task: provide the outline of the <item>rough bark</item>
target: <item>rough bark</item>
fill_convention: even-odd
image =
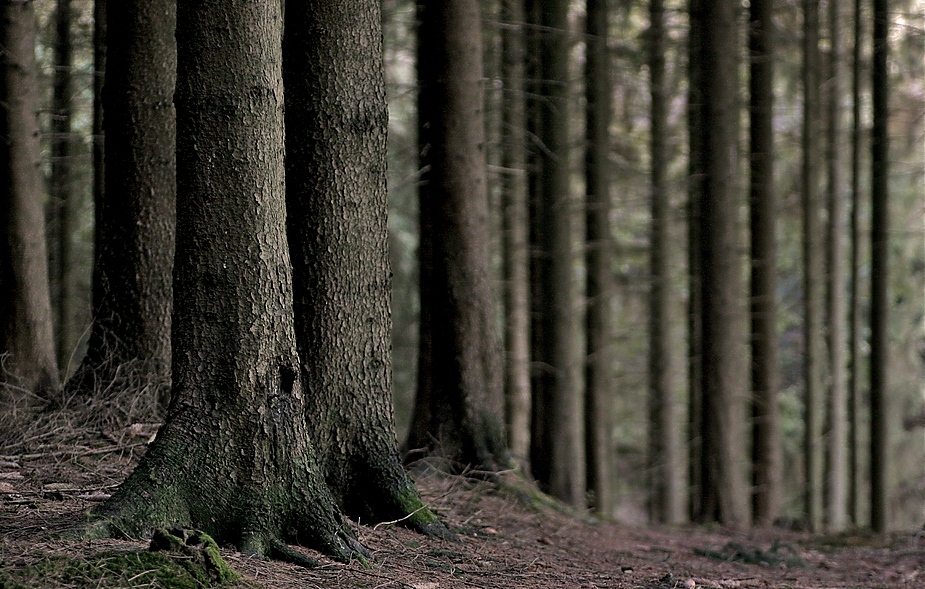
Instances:
[[[366,522],[402,520],[404,524],[421,530],[440,529],[433,514],[426,509],[400,461],[391,404],[390,296],[386,180],[386,137],[388,122],[381,45],[379,2],[342,0],[323,3],[288,3],[287,30],[283,43],[283,70],[286,100],[286,179],[288,240],[292,259],[295,325],[308,418],[307,429],[315,445],[326,483],[346,514]]]
[[[871,488],[870,507],[871,527],[877,532],[885,532],[889,529],[890,431],[888,385],[889,339],[888,333],[889,317],[888,274],[889,264],[889,73],[888,65],[889,49],[889,14],[887,0],[873,0],[873,43],[872,88],[873,124],[871,143],[872,168],[871,173],[871,246],[870,371],[870,474]]]
[[[2,24],[0,28],[0,44],[4,49],[0,63],[3,71],[0,77],[0,159],[0,263],[0,364],[0,381],[18,389],[46,396],[59,385],[59,381],[52,327],[52,317],[48,280],[48,270],[37,114],[38,106],[35,53],[35,18],[33,1],[7,1],[2,2]]]
[[[613,287],[611,256],[610,214],[611,184],[609,171],[611,102],[610,63],[607,40],[608,10],[605,0],[586,0],[586,46],[585,79],[587,143],[585,157],[586,203],[585,241],[586,247],[586,295],[587,305],[585,329],[587,356],[585,378],[585,451],[587,463],[587,489],[593,499],[593,508],[605,517],[611,517],[613,509],[610,440],[612,418],[611,414],[614,381],[611,318]]]
[[[804,395],[804,469],[805,473],[804,508],[808,526],[814,532],[821,531],[823,524],[824,455],[823,435],[824,394],[823,377],[822,285],[823,257],[822,226],[820,214],[820,168],[819,163],[821,120],[820,114],[819,37],[819,6],[817,2],[806,2],[803,7],[803,99],[802,158],[803,268]]]
[[[163,404],[169,391],[172,273],[175,227],[176,163],[175,153],[176,127],[173,99],[176,71],[175,4],[143,0],[108,3],[106,16],[108,53],[105,85],[102,98],[105,115],[105,190],[96,195],[96,245],[93,289],[94,320],[86,357],[67,389],[86,396],[117,378],[133,377],[154,385]]]
[[[773,0],[751,0],[749,16],[749,38],[750,156],[751,316],[752,450],[753,518],[756,525],[771,526],[780,514],[782,494],[782,453],[778,396],[778,382],[776,272],[776,226],[777,202],[774,175],[773,92],[774,67]]]
[[[737,218],[741,199],[737,193],[736,170],[737,88],[736,3],[730,0],[707,2],[698,16],[703,19],[702,87],[705,92],[701,122],[710,122],[700,128],[705,176],[702,186],[700,216],[702,350],[701,355],[701,436],[702,442],[701,521],[717,521],[734,527],[747,525],[749,517],[746,463],[743,459],[744,381],[742,357],[746,354],[743,305],[740,294],[743,290],[740,262],[741,250]]]
[[[422,289],[430,293],[421,299],[422,319],[427,316],[429,339],[421,341],[419,370],[430,370],[420,378],[429,385],[429,394],[418,396],[407,447],[444,458],[451,469],[474,468],[491,472],[509,467],[503,424],[503,372],[500,337],[497,331],[490,265],[482,80],[481,21],[478,0],[452,0],[440,3],[418,3],[418,60],[431,63],[419,65],[419,139],[423,189],[420,209],[422,234],[428,233],[429,268],[421,273]]]
[[[826,526],[828,531],[842,531],[847,525],[847,462],[848,458],[847,433],[846,315],[846,305],[844,288],[846,279],[844,238],[846,230],[845,214],[843,101],[843,56],[841,3],[831,1],[828,6],[828,26],[830,46],[828,56],[826,136],[827,147],[826,168],[827,177],[826,192],[828,222],[826,226],[827,288],[826,298],[827,334],[829,369],[827,448]]]
[[[530,439],[531,390],[530,386],[529,263],[526,152],[526,125],[524,72],[525,68],[524,0],[502,0],[502,79],[503,83],[502,154],[503,181],[502,185],[503,213],[505,305],[506,381],[505,392],[508,445],[515,460],[523,464],[528,458]]]
[[[294,558],[283,542],[311,546],[343,560],[361,552],[328,489],[311,441],[309,403],[302,389],[292,310],[292,287],[285,224],[283,102],[280,3],[274,1],[228,0],[178,4],[177,42],[179,59],[176,97],[178,174],[176,280],[173,326],[173,392],[165,425],[136,470],[95,514],[100,519],[91,532],[145,535],[152,527],[180,525],[202,529],[220,544],[229,544],[246,553]]]
[[[682,427],[678,420],[679,360],[677,353],[677,334],[674,325],[676,302],[674,297],[672,244],[671,201],[667,176],[667,99],[665,87],[665,58],[664,1],[649,0],[650,26],[648,33],[651,100],[651,135],[650,139],[651,161],[651,270],[649,372],[649,426],[650,520],[663,523],[678,524],[684,521],[683,481],[680,431]]]

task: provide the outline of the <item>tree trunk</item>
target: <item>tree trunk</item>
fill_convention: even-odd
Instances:
[[[828,63],[827,98],[827,190],[828,218],[826,239],[828,268],[827,299],[829,369],[829,396],[827,441],[828,449],[826,508],[826,525],[828,531],[842,531],[847,525],[847,403],[846,347],[845,262],[844,236],[846,231],[845,214],[843,139],[842,77],[843,65],[841,3],[831,1],[828,5],[830,50]]]
[[[35,60],[35,17],[33,1],[17,2],[6,0],[2,5],[2,74],[0,81],[0,138],[0,195],[0,290],[0,357],[0,381],[45,396],[58,387],[59,381],[52,327],[52,318],[49,289],[39,142],[37,70]]]
[[[530,341],[528,213],[527,208],[526,125],[524,73],[525,63],[524,7],[523,0],[503,0],[502,13],[502,42],[503,46],[502,75],[503,84],[502,155],[503,181],[502,187],[503,211],[506,353],[506,406],[508,445],[515,460],[521,463],[527,462],[530,444],[530,420],[531,402],[529,345]]]
[[[774,67],[773,0],[752,0],[749,13],[750,95],[750,185],[751,287],[752,416],[753,510],[755,524],[771,526],[780,514],[782,494],[782,453],[778,396],[778,383],[776,273],[776,226],[777,202],[774,175],[773,93]]]
[[[482,81],[481,23],[478,0],[451,0],[441,3],[424,2],[418,5],[418,60],[431,63],[419,65],[419,106],[422,183],[426,186],[421,197],[422,234],[429,231],[430,268],[420,276],[430,294],[420,302],[429,321],[429,342],[422,340],[420,370],[430,370],[421,380],[429,384],[429,394],[421,395],[416,402],[415,413],[430,418],[414,417],[408,444],[410,448],[420,448],[447,460],[451,469],[471,467],[492,472],[509,467],[503,427],[503,371],[500,339],[495,327],[496,319],[490,265]]]
[[[583,507],[585,503],[586,479],[584,417],[584,398],[581,385],[582,369],[574,271],[575,255],[573,244],[573,202],[569,195],[568,84],[568,1],[557,0],[538,3],[542,30],[539,55],[540,69],[539,142],[542,146],[538,197],[539,263],[543,267],[538,276],[541,283],[539,297],[542,344],[536,357],[543,369],[534,392],[534,410],[541,409],[535,416],[534,430],[545,430],[538,437],[545,445],[534,444],[531,450],[531,464],[540,484],[554,496],[573,506]]]
[[[701,433],[702,443],[701,520],[716,521],[735,527],[748,525],[748,487],[745,477],[747,462],[742,460],[744,411],[744,378],[742,357],[746,355],[743,319],[742,283],[738,223],[739,197],[737,193],[736,170],[737,90],[736,3],[730,0],[706,3],[697,17],[703,18],[703,89],[705,93],[701,122],[709,121],[709,127],[700,127],[705,162],[699,234],[702,286],[701,295],[702,339],[701,370]]]
[[[400,461],[391,404],[390,291],[386,180],[386,136],[388,125],[384,71],[381,53],[380,4],[377,0],[343,1],[322,4],[290,2],[285,17],[288,32],[283,41],[283,70],[286,100],[286,180],[288,241],[292,259],[295,327],[308,415],[307,428],[316,448],[326,484],[347,514],[367,522],[397,520],[423,531],[435,526],[436,518],[423,505]]]
[[[888,384],[889,341],[888,336],[889,314],[888,280],[889,254],[889,73],[888,65],[889,49],[889,14],[887,0],[873,0],[873,51],[872,84],[873,126],[871,144],[872,167],[871,174],[871,234],[870,399],[871,430],[870,434],[871,526],[877,533],[889,530],[890,430]]]
[[[151,382],[162,403],[166,405],[170,376],[171,289],[175,226],[176,161],[175,156],[176,127],[173,97],[176,73],[175,14],[171,4],[142,0],[108,3],[108,56],[103,102],[105,113],[105,188],[96,204],[97,214],[94,290],[94,320],[86,358],[67,389],[88,395],[117,378],[128,378],[116,386],[140,386]]]
[[[822,292],[820,279],[823,269],[819,187],[820,116],[819,81],[819,2],[808,2],[804,4],[803,55],[803,81],[804,103],[802,141],[802,175],[804,322],[803,328],[805,349],[804,372],[805,425],[804,446],[805,487],[804,506],[809,528],[814,532],[821,531],[823,524],[824,450],[823,441],[823,379]]]
[[[173,341],[173,392],[165,425],[137,468],[95,515],[103,518],[92,531],[140,536],[153,527],[179,524],[201,529],[222,543],[259,555],[292,556],[282,542],[300,543],[346,560],[360,550],[327,487],[310,438],[308,400],[302,387],[293,320],[291,275],[285,229],[283,89],[280,46],[282,18],[279,1],[234,0],[218,3],[179,3],[177,23],[178,72],[176,97],[178,173],[176,275]]]
[[[674,327],[675,304],[672,267],[671,201],[667,177],[668,156],[666,142],[668,124],[665,85],[665,57],[664,0],[650,0],[649,61],[651,96],[651,179],[652,187],[651,272],[649,373],[650,385],[649,449],[650,495],[650,520],[661,523],[678,524],[684,521],[683,485],[680,428],[678,417],[679,362],[675,352],[677,336]]]

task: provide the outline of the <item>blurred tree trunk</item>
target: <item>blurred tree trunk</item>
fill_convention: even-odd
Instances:
[[[503,96],[502,141],[502,178],[504,258],[506,353],[506,406],[508,445],[516,460],[523,462],[528,459],[530,440],[530,365],[529,348],[530,338],[528,221],[527,198],[525,85],[524,77],[525,61],[525,20],[523,0],[503,0],[502,5],[502,64]]]
[[[826,236],[827,246],[827,311],[829,367],[828,430],[826,436],[828,450],[826,504],[826,526],[828,531],[842,531],[847,525],[847,406],[846,344],[845,257],[844,236],[846,231],[844,182],[843,131],[843,78],[842,7],[840,2],[830,2],[828,6],[830,48],[828,57],[827,94],[827,197],[828,219]]]
[[[531,464],[541,485],[553,495],[571,505],[581,507],[585,506],[586,476],[584,421],[584,397],[581,385],[580,327],[575,296],[573,210],[569,179],[568,102],[568,71],[569,55],[568,32],[568,2],[564,0],[540,2],[538,9],[542,31],[539,46],[539,94],[542,103],[538,107],[540,155],[541,159],[536,225],[538,242],[540,292],[538,299],[542,341],[535,357],[542,370],[534,388],[534,437],[536,441],[531,450]]]
[[[451,0],[441,3],[418,3],[418,62],[431,62],[420,66],[419,127],[425,133],[419,137],[423,189],[421,210],[422,234],[429,230],[429,267],[425,273],[422,260],[422,288],[429,291],[420,304],[429,306],[427,311],[429,339],[421,341],[420,370],[430,370],[420,380],[429,384],[429,393],[418,397],[407,447],[446,458],[453,469],[470,467],[491,471],[507,468],[509,462],[503,425],[503,371],[500,337],[496,330],[495,303],[490,265],[488,207],[485,154],[483,72],[479,0]]]
[[[174,87],[176,74],[175,13],[171,4],[142,0],[108,3],[105,20],[108,24],[106,69],[102,103],[105,113],[105,167],[105,189],[97,192],[94,286],[94,320],[87,354],[67,389],[88,395],[117,378],[129,378],[117,386],[143,386],[152,382],[163,405],[169,392],[173,254],[175,227],[175,200],[176,184]]]
[[[0,63],[3,69],[0,85],[0,172],[0,259],[0,359],[0,381],[45,397],[59,385],[49,288],[39,141],[37,69],[35,58],[35,24],[34,3],[8,0],[2,3],[3,19],[0,28],[0,44],[4,49]]]
[[[748,526],[749,516],[746,471],[747,461],[743,460],[744,436],[744,376],[742,358],[747,356],[745,342],[743,289],[740,260],[741,251],[738,216],[741,201],[736,180],[737,94],[738,85],[737,64],[736,1],[718,0],[701,6],[701,10],[692,13],[692,19],[702,19],[703,42],[701,56],[703,101],[700,121],[710,125],[699,125],[705,176],[702,186],[699,230],[702,286],[701,295],[702,338],[701,367],[701,426],[702,449],[700,521],[716,521],[735,527]]]
[[[824,454],[823,435],[824,396],[823,391],[823,345],[822,320],[823,304],[822,297],[823,255],[822,226],[820,217],[819,162],[820,145],[819,38],[819,2],[808,2],[803,5],[803,88],[804,104],[802,138],[802,191],[803,227],[804,343],[805,347],[804,374],[805,424],[804,447],[805,486],[804,507],[809,528],[814,532],[821,531],[823,523]]]
[[[387,219],[386,146],[388,119],[381,48],[379,0],[342,0],[328,3],[289,2],[283,46],[283,69],[286,103],[286,178],[288,242],[292,260],[295,326],[307,410],[312,417],[306,425],[317,450],[325,482],[348,515],[369,522],[402,520],[405,525],[426,531],[436,519],[425,507],[400,461],[391,407],[390,278]]]
[[[877,533],[889,530],[890,435],[888,370],[889,356],[889,307],[888,284],[889,254],[889,55],[889,8],[887,0],[873,0],[873,60],[872,64],[873,124],[871,147],[872,164],[871,179],[871,230],[870,403],[871,427],[870,436],[871,526]]]
[[[861,498],[861,487],[865,478],[861,466],[861,415],[863,406],[861,337],[862,327],[861,286],[861,248],[863,241],[860,227],[862,199],[860,190],[862,121],[861,116],[861,55],[863,36],[862,0],[854,0],[854,12],[852,72],[851,199],[850,230],[850,283],[849,306],[850,310],[849,329],[849,406],[849,493],[850,521],[856,527],[860,526],[863,509]]]
[[[771,526],[780,514],[782,494],[782,453],[778,394],[777,289],[776,229],[777,201],[774,173],[773,91],[775,48],[772,19],[774,0],[752,0],[749,11],[749,26],[750,166],[751,290],[752,412],[753,511],[755,524]]]
[[[54,301],[57,321],[56,343],[58,364],[64,379],[68,376],[69,361],[79,336],[75,331],[76,296],[74,275],[75,261],[71,244],[76,228],[76,206],[71,173],[73,151],[72,142],[72,98],[71,94],[72,62],[71,22],[72,14],[71,0],[57,0],[55,16],[54,70],[52,87],[51,132],[50,209],[52,218],[50,226],[54,236],[48,241],[56,246],[51,255],[51,282],[55,291]]]
[[[649,450],[650,496],[650,519],[655,522],[678,524],[684,522],[683,483],[681,455],[681,425],[678,420],[679,360],[676,353],[678,336],[674,328],[675,299],[673,295],[671,201],[667,178],[668,155],[666,146],[667,120],[665,81],[665,57],[664,0],[650,0],[649,57],[651,96],[651,204],[652,226],[650,320],[649,375],[650,383]]]

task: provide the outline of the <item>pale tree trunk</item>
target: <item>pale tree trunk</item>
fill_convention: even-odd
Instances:
[[[747,459],[743,461],[745,380],[742,358],[748,356],[745,343],[743,287],[740,262],[741,248],[738,224],[740,201],[736,179],[737,82],[736,17],[736,1],[724,0],[707,4],[698,16],[703,18],[703,86],[705,97],[701,121],[709,121],[709,127],[701,127],[706,176],[703,183],[700,232],[702,292],[701,419],[702,454],[701,521],[717,521],[736,528],[749,524],[748,487],[746,480]]]
[[[568,125],[568,1],[556,0],[541,3],[538,9],[542,31],[539,46],[539,89],[542,102],[538,106],[540,155],[541,159],[536,226],[538,230],[539,264],[543,268],[537,278],[540,282],[539,304],[542,342],[536,358],[542,371],[534,393],[534,411],[541,409],[534,417],[534,438],[538,429],[545,430],[540,435],[547,445],[543,449],[535,443],[531,451],[531,464],[542,486],[554,496],[573,506],[583,507],[585,503],[586,477],[584,424],[584,397],[581,385],[582,368],[574,270],[575,258],[573,243],[573,200],[570,196]]]
[[[527,193],[525,88],[524,81],[525,57],[524,11],[523,0],[502,0],[502,79],[503,83],[502,160],[503,176],[502,185],[504,254],[506,370],[506,417],[508,445],[515,460],[523,464],[528,458],[530,442],[530,407],[531,403],[529,341],[529,270]]]
[[[315,445],[326,484],[347,514],[366,522],[402,520],[404,524],[424,531],[440,526],[424,505],[400,461],[391,404],[390,287],[387,217],[386,168],[387,111],[381,45],[379,1],[342,0],[323,4],[290,2],[285,17],[288,31],[283,40],[283,71],[286,101],[286,182],[288,239],[293,267],[295,329],[308,414],[307,429]]]
[[[585,160],[586,194],[586,289],[587,302],[586,321],[587,361],[585,379],[585,424],[587,471],[587,488],[593,498],[593,508],[605,517],[612,517],[613,501],[610,442],[613,392],[614,388],[611,308],[613,293],[610,216],[611,205],[610,152],[611,89],[610,61],[607,30],[609,18],[606,0],[586,0],[586,63],[585,78],[587,142]]]
[[[115,381],[117,388],[152,385],[164,406],[169,393],[172,273],[175,226],[176,159],[174,154],[176,127],[173,96],[176,73],[175,12],[170,5],[148,0],[107,4],[108,49],[102,105],[105,110],[105,190],[97,191],[93,310],[94,320],[86,357],[67,388],[74,393],[87,396]]]
[[[138,537],[153,527],[179,525],[201,529],[215,538],[242,551],[303,561],[283,542],[306,544],[345,561],[361,551],[328,489],[310,437],[308,403],[302,387],[292,310],[292,288],[285,222],[283,87],[281,67],[281,15],[279,1],[235,0],[221,3],[178,3],[177,24],[178,71],[176,99],[178,183],[175,305],[173,319],[173,392],[165,425],[135,471],[96,513],[99,520],[90,533],[120,533]]]
[[[650,0],[649,63],[651,94],[651,223],[651,271],[649,373],[650,385],[649,435],[650,517],[655,522],[678,524],[684,521],[683,483],[681,455],[681,425],[678,419],[679,359],[676,352],[678,335],[674,327],[675,302],[673,280],[671,200],[667,177],[667,118],[665,80],[665,60],[664,1]]]
[[[428,421],[415,417],[407,446],[444,458],[452,469],[471,467],[491,472],[509,467],[503,424],[503,372],[500,338],[496,328],[495,303],[490,265],[482,79],[481,21],[478,0],[452,0],[441,3],[418,4],[419,59],[432,61],[424,70],[434,76],[420,78],[419,126],[427,130],[421,153],[422,181],[428,203],[421,210],[422,225],[430,226],[430,295],[427,301],[430,326],[429,348],[420,352],[428,357],[430,394],[418,398],[414,412],[428,414]]]
[[[0,292],[4,293],[0,299],[0,382],[46,397],[60,385],[56,360],[48,279],[48,269],[39,142],[37,73],[35,58],[35,24],[34,3],[8,0],[2,3],[3,19],[0,29],[0,44],[4,49],[1,63],[3,70],[0,80],[0,169],[0,234]]]
[[[776,269],[776,228],[777,200],[774,176],[773,89],[775,55],[772,19],[774,0],[752,0],[749,13],[750,179],[751,293],[752,408],[753,518],[757,525],[771,526],[780,514],[782,489],[782,454],[778,392]]]
[[[887,0],[873,0],[873,42],[872,87],[873,125],[871,143],[872,168],[871,173],[871,230],[870,407],[871,423],[870,436],[871,526],[876,533],[889,530],[890,430],[888,386],[889,340],[888,332],[889,312],[888,280],[889,258],[889,73],[888,65],[889,49],[889,9]]]
[[[828,222],[826,228],[828,278],[827,283],[827,330],[829,361],[828,429],[826,436],[827,452],[826,526],[828,531],[841,531],[847,526],[847,401],[846,346],[845,255],[844,236],[846,231],[843,141],[843,57],[841,3],[831,1],[828,6],[830,48],[828,57],[827,96],[827,188]]]
[[[805,418],[804,451],[804,508],[809,530],[820,532],[823,525],[824,450],[823,441],[823,382],[822,285],[823,257],[820,211],[819,168],[820,135],[819,58],[819,7],[817,2],[806,2],[803,8],[803,90],[804,104],[802,136],[802,172],[804,320],[803,324],[804,344],[804,414]]]

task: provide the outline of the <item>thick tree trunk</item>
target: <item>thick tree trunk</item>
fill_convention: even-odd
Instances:
[[[525,69],[524,0],[503,0],[502,13],[502,46],[503,114],[502,125],[503,211],[506,353],[506,417],[508,444],[515,460],[521,463],[528,461],[530,441],[531,390],[530,386],[529,263],[526,152]]]
[[[611,105],[610,62],[607,39],[608,11],[605,0],[586,0],[586,59],[585,79],[587,144],[585,158],[586,198],[586,290],[587,302],[586,323],[587,359],[585,379],[585,450],[587,462],[587,489],[593,498],[593,508],[605,517],[612,517],[613,502],[610,443],[614,378],[611,322],[612,284],[610,211],[611,183],[609,170]]]
[[[0,63],[3,69],[0,79],[0,175],[0,266],[0,366],[0,381],[45,396],[58,387],[59,381],[52,327],[52,318],[48,280],[48,270],[37,114],[38,106],[35,54],[35,24],[34,3],[8,0],[2,3],[2,23],[0,27],[0,44],[4,49]]]
[[[128,2],[110,2],[105,19],[108,23],[108,53],[103,105],[105,112],[105,190],[98,194],[94,283],[94,320],[86,358],[67,389],[89,396],[100,386],[126,375],[153,385],[164,405],[169,392],[171,287],[175,228],[176,161],[174,152],[176,129],[173,95],[176,73],[175,12],[170,3],[136,0]],[[132,386],[132,379],[120,386]]]
[[[890,431],[890,405],[888,395],[889,338],[888,334],[889,316],[888,275],[889,261],[889,73],[888,65],[889,49],[889,9],[887,0],[873,0],[873,47],[872,82],[873,127],[871,142],[872,169],[871,174],[871,227],[870,404],[871,426],[870,436],[871,526],[876,532],[885,532],[889,529]]]
[[[285,227],[283,97],[280,38],[282,17],[279,2],[234,0],[225,2],[179,3],[177,38],[179,60],[177,84],[178,172],[176,275],[173,341],[173,392],[166,422],[140,465],[96,515],[103,518],[94,531],[144,535],[150,527],[178,524],[195,527],[240,550],[265,555],[291,556],[282,541],[311,546],[345,560],[360,550],[339,513],[310,440],[308,401],[302,389],[293,320],[290,266]]]
[[[822,530],[823,522],[824,457],[823,434],[824,393],[823,386],[822,282],[823,260],[819,188],[820,115],[819,82],[819,2],[806,2],[803,8],[803,87],[804,103],[802,141],[803,274],[804,296],[804,323],[803,327],[805,351],[804,370],[805,427],[804,444],[805,491],[804,508],[809,528],[816,533]]]
[[[282,47],[286,102],[286,177],[288,238],[292,261],[295,323],[308,415],[307,430],[314,441],[327,485],[348,515],[370,522],[402,519],[405,524],[425,531],[436,525],[436,518],[423,505],[399,458],[391,404],[390,296],[386,180],[386,135],[388,123],[378,1],[342,1],[322,4],[289,2],[286,16],[287,30]]]
[[[827,447],[826,527],[828,531],[841,531],[847,526],[847,400],[846,347],[845,254],[844,237],[846,229],[845,214],[843,139],[843,92],[842,77],[843,67],[841,3],[829,2],[828,26],[830,42],[827,83],[827,189],[828,221],[826,230],[828,272],[827,297],[829,376]]]
[[[681,425],[678,419],[679,359],[677,355],[677,335],[674,325],[675,300],[672,267],[672,249],[671,200],[667,178],[668,155],[666,146],[667,126],[667,98],[665,88],[665,60],[664,1],[650,0],[649,61],[651,96],[651,216],[651,270],[649,374],[650,383],[649,424],[650,519],[656,522],[678,524],[685,520],[681,446]]]
[[[496,329],[495,305],[490,266],[482,81],[481,23],[478,0],[451,0],[440,3],[426,2],[418,5],[418,56],[420,67],[418,110],[421,152],[422,183],[421,210],[422,235],[428,233],[429,268],[421,273],[422,287],[430,293],[421,299],[422,315],[429,319],[429,340],[422,340],[419,370],[430,370],[420,377],[430,390],[417,399],[408,446],[445,458],[452,469],[470,467],[491,472],[509,467],[503,425],[503,371],[500,339]]]
[[[782,494],[782,453],[778,396],[778,383],[776,273],[776,228],[777,202],[774,176],[773,91],[774,34],[772,20],[774,0],[752,0],[750,7],[749,31],[750,77],[750,186],[751,288],[752,414],[753,512],[755,524],[771,526],[780,514]]]
[[[703,20],[703,89],[705,93],[701,122],[709,121],[709,127],[701,126],[705,177],[703,183],[700,221],[702,349],[701,358],[701,436],[702,440],[701,521],[717,521],[732,526],[746,526],[749,518],[746,472],[747,461],[742,459],[744,444],[744,378],[742,357],[747,354],[743,321],[742,283],[738,223],[739,196],[737,192],[736,171],[737,88],[736,3],[731,0],[706,3],[699,15]]]

